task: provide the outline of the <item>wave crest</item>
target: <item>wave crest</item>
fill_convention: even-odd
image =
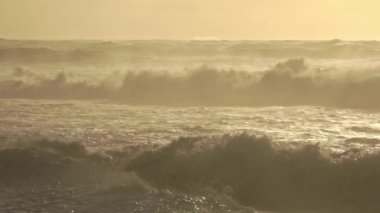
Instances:
[[[277,211],[291,211],[350,212],[375,212],[380,210],[380,206],[376,200],[379,195],[380,181],[380,170],[378,166],[380,159],[380,154],[361,155],[353,151],[337,158],[328,157],[315,145],[307,145],[298,149],[284,149],[274,148],[272,142],[266,138],[244,134],[236,136],[226,135],[219,137],[207,137],[181,138],[158,150],[144,153],[128,163],[127,170],[135,172],[155,185],[163,187],[173,187],[183,189],[194,183],[202,183],[217,187],[224,186],[232,195],[236,199],[246,204],[262,209]]]
[[[380,88],[380,80],[377,69],[364,70],[355,72],[335,72],[331,70],[323,70],[309,66],[304,59],[290,59],[277,65],[273,68],[264,72],[256,72],[252,73],[233,70],[221,70],[205,67],[201,67],[181,76],[167,73],[141,72],[129,72],[125,74],[120,86],[112,82],[105,80],[99,83],[82,81],[73,81],[64,73],[59,73],[55,78],[37,78],[30,74],[25,74],[26,71],[17,70],[17,76],[22,75],[27,79],[0,81],[0,98],[82,99],[105,99],[132,104],[148,104],[190,106],[258,106],[279,105],[283,106],[296,105],[313,105],[356,108],[367,108],[380,109],[380,100],[377,92]]]
[[[69,211],[82,212],[173,212],[193,212],[201,210],[207,212],[256,212],[251,208],[244,208],[230,198],[223,195],[219,195],[210,188],[195,188],[191,191],[183,192],[172,189],[165,189],[159,190],[133,173],[124,171],[123,167],[130,158],[141,151],[139,147],[127,147],[121,150],[111,150],[104,152],[90,152],[83,146],[77,143],[73,143],[45,140],[36,140],[32,142],[20,142],[11,146],[4,146],[0,148],[0,185],[2,189],[0,193],[1,200],[0,205],[0,212],[26,211],[24,209],[33,209],[33,211],[50,212],[65,212]]]

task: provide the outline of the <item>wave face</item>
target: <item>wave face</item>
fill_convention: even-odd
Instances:
[[[380,211],[380,206],[377,201],[380,185],[379,154],[369,154],[354,149],[338,154],[323,151],[316,145],[307,145],[290,148],[274,142],[267,138],[245,134],[234,135],[191,137],[183,137],[163,146],[133,146],[100,152],[90,151],[80,144],[45,140],[30,141],[4,146],[0,150],[0,179],[1,193],[0,210],[5,212],[32,209],[40,211],[59,212],[73,211],[80,212],[102,212],[106,211],[119,212],[131,211],[148,212],[171,212],[175,211],[188,212],[200,211],[211,212],[256,212],[256,209],[278,212],[374,212]]]
[[[284,62],[279,63],[273,68],[263,72],[250,72],[231,70],[221,70],[205,67],[198,68],[181,75],[164,72],[128,72],[123,76],[118,77],[119,84],[107,79],[100,82],[76,81],[71,79],[63,72],[57,74],[54,78],[36,77],[34,73],[18,68],[13,73],[14,79],[0,82],[0,98],[7,98],[67,99],[104,99],[132,104],[195,106],[263,106],[278,105],[282,106],[303,105],[312,105],[357,108],[380,108],[380,100],[377,92],[380,88],[380,80],[377,67],[358,71],[348,71],[334,72],[334,70],[323,70],[317,67],[312,67],[307,64],[304,59],[291,59]]]
[[[87,180],[91,177],[84,178],[84,175],[91,175],[93,179],[95,176],[90,171],[102,170],[106,171],[106,168],[112,166],[111,159],[99,154],[88,152],[84,146],[77,143],[65,143],[57,141],[50,141],[45,139],[28,142],[18,143],[4,147],[0,151],[0,161],[1,181],[10,182],[8,183],[27,181],[37,181],[49,182],[49,180],[53,181],[57,181],[57,179],[76,182],[80,182],[82,178]],[[105,176],[108,172],[104,172]]]
[[[233,211],[246,212],[254,212],[253,208],[243,207],[228,197],[219,196],[212,189],[208,190],[195,189],[188,193],[172,190],[160,190],[155,188],[148,182],[132,173],[127,173],[123,169],[130,158],[142,152],[139,147],[127,147],[121,150],[115,150],[101,153],[89,152],[84,146],[77,143],[72,143],[44,140],[20,142],[11,146],[3,146],[0,150],[0,186],[2,186],[0,208],[0,212],[16,212],[26,210],[56,212],[131,212],[171,212],[175,211],[188,212],[202,211],[211,212],[229,212]]]
[[[283,212],[376,212],[380,210],[380,206],[377,201],[380,187],[380,171],[378,166],[380,159],[379,154],[362,155],[353,150],[334,157],[327,157],[316,145],[308,145],[295,149],[275,148],[270,140],[264,137],[259,137],[244,134],[235,136],[227,135],[219,137],[203,137],[181,138],[158,150],[146,152],[131,160],[126,169],[135,172],[156,186],[163,187],[172,187],[187,190],[195,184],[201,183],[218,188],[246,205],[252,205],[259,209]]]

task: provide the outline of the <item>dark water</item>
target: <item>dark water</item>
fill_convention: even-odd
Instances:
[[[12,147],[3,147],[0,154],[1,183],[2,187],[0,209],[6,212],[18,211],[53,212],[194,212],[254,212],[253,207],[258,209],[285,212],[377,212],[380,208],[378,203],[380,171],[378,165],[380,159],[378,154],[361,153],[354,149],[338,155],[324,153],[315,145],[307,145],[294,149],[275,148],[269,139],[242,134],[234,136],[202,137],[181,138],[161,147],[131,146],[122,150],[116,150],[100,153],[91,153],[83,146],[77,143],[66,143],[44,140],[18,144]]]

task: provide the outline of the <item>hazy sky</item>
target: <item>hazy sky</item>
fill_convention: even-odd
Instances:
[[[380,0],[235,0],[0,0],[0,37],[26,39],[182,39],[205,38],[236,39],[331,39],[335,38],[348,39],[380,39]]]

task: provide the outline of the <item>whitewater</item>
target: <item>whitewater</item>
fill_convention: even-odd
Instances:
[[[380,140],[380,42],[372,41],[161,41],[25,41],[0,39],[0,187],[0,212],[269,212],[378,212],[380,208],[378,201],[380,182],[379,156]]]

